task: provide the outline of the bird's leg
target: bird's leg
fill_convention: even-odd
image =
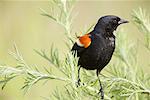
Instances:
[[[78,72],[78,76],[77,87],[80,86],[80,81],[81,83],[80,76],[80,71],[81,67],[79,65]]]
[[[100,87],[99,93],[97,94],[101,93],[101,99],[104,100],[104,93],[102,85],[99,77],[99,72],[101,71],[97,70],[96,72],[96,76],[97,75]]]

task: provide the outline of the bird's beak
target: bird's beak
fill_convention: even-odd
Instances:
[[[119,26],[120,24],[129,23],[129,21],[122,19],[118,22]]]

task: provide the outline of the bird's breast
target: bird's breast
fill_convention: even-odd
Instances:
[[[107,38],[106,38],[108,42],[108,44],[106,45],[113,47],[115,46],[115,38],[113,37],[109,37]]]
[[[103,38],[95,37],[92,41],[91,45],[86,49],[84,53],[80,56],[79,61],[79,65],[80,65],[85,68],[88,69],[94,69],[98,68],[98,66],[102,68],[107,65],[111,58],[115,48],[115,39],[113,38],[109,38],[105,39]]]

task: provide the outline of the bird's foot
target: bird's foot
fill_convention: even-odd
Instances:
[[[79,78],[77,82],[77,86],[78,88],[81,84],[80,85],[81,81]]]
[[[99,94],[101,95],[101,100],[104,100],[104,92],[102,87],[101,87],[98,93]]]

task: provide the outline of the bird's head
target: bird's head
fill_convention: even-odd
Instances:
[[[128,23],[128,21],[120,18],[118,16],[110,15],[106,15],[108,16],[104,16],[99,19],[94,29],[95,31],[105,33],[109,35],[110,33],[110,35],[114,33],[112,32],[115,31],[119,25],[126,23]]]

